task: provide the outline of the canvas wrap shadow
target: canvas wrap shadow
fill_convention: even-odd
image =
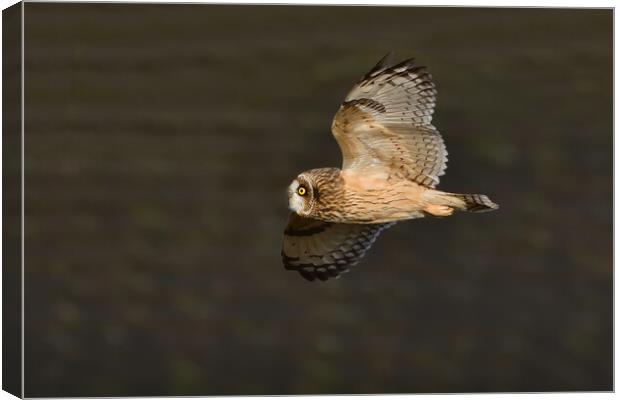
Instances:
[[[361,7],[58,4],[27,3],[25,7],[25,211],[25,396],[205,395],[602,390],[612,390],[612,10],[492,9]],[[340,152],[330,133],[331,118],[351,85],[391,49],[401,58],[414,56],[431,69],[439,91],[434,123],[445,137],[449,153],[448,171],[439,188],[486,193],[501,205],[499,212],[401,223],[383,234],[367,257],[343,279],[326,284],[310,283],[281,267],[280,240],[287,215],[286,185],[303,169],[340,165]]]

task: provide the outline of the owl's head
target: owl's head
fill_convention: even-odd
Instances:
[[[316,199],[315,194],[319,194],[315,186],[311,175],[302,173],[289,185],[288,190],[289,208],[294,212],[301,216],[309,216],[312,212]]]
[[[343,191],[343,182],[340,176],[340,170],[336,168],[320,168],[306,171],[298,175],[296,179],[288,186],[289,207],[292,211],[303,217],[310,217],[324,220],[328,220],[332,217],[326,214],[328,211],[333,213],[335,206],[342,203],[341,195]]]

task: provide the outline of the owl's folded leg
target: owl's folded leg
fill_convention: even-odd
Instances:
[[[454,208],[448,206],[442,205],[432,204],[428,204],[424,209],[425,212],[434,216],[449,216],[453,214],[454,210]]]

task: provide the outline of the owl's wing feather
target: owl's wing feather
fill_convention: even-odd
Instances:
[[[305,279],[312,281],[318,279],[323,281],[337,277],[346,272],[361,259],[377,238],[381,231],[395,223],[369,224],[353,224],[333,223],[300,217],[295,213],[291,213],[285,230],[282,251],[282,258],[286,269],[298,271]]]
[[[343,169],[353,169],[369,173],[373,172],[396,174],[425,186],[433,188],[439,181],[439,176],[443,175],[446,168],[447,153],[442,137],[431,123],[432,115],[434,110],[436,90],[431,76],[424,67],[417,66],[412,59],[390,67],[388,59],[384,58],[352,88],[335,116],[332,125],[332,132],[340,146],[343,157]]]

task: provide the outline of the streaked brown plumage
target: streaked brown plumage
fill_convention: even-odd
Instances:
[[[340,147],[343,157],[342,169],[332,168],[313,169],[300,174],[288,187],[289,205],[292,211],[284,235],[282,257],[286,268],[296,270],[305,278],[325,280],[338,276],[360,260],[382,230],[398,221],[422,217],[427,214],[435,216],[449,216],[456,210],[479,212],[497,209],[497,205],[483,195],[457,194],[440,191],[435,189],[446,168],[447,154],[442,137],[431,123],[436,91],[430,75],[424,67],[417,66],[412,59],[392,66],[387,55],[353,87],[335,116],[332,125],[332,132]]]

